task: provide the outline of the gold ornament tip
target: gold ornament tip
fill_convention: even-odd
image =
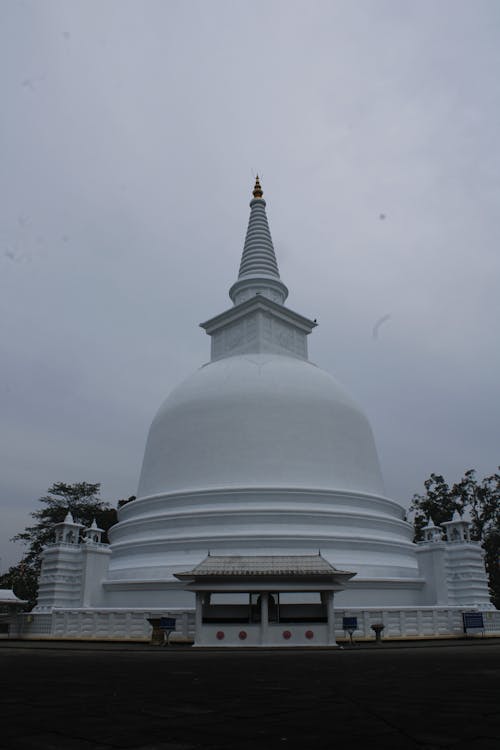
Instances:
[[[256,177],[255,184],[253,191],[253,197],[256,198],[262,198],[263,196],[263,191],[260,182],[258,174]]]

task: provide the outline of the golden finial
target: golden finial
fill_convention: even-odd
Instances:
[[[256,175],[255,185],[253,190],[253,194],[254,198],[262,198],[263,196],[263,191],[260,184],[259,177],[260,176]]]

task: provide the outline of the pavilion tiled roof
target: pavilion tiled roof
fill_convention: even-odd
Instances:
[[[175,574],[180,577],[189,576],[197,577],[204,576],[274,576],[278,575],[301,576],[322,576],[343,573],[347,572],[338,570],[329,563],[320,555],[292,555],[286,556],[282,555],[250,556],[215,556],[209,555],[198,565],[190,571]]]

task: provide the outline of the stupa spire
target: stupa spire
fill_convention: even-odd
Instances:
[[[283,305],[288,295],[288,290],[280,279],[279,271],[266,213],[266,202],[263,197],[263,191],[257,174],[253,191],[253,197],[249,204],[251,209],[245,241],[240,264],[238,279],[231,288],[229,294],[235,305],[239,304],[257,294],[261,294]]]

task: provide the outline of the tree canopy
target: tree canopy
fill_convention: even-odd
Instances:
[[[500,571],[499,566],[500,544],[500,473],[497,472],[480,480],[477,479],[475,470],[467,470],[460,481],[450,486],[442,476],[434,473],[424,482],[425,494],[414,494],[410,508],[414,513],[415,541],[420,541],[423,537],[422,529],[430,519],[437,525],[450,520],[455,510],[461,514],[468,513],[471,523],[470,529],[471,539],[481,542],[485,552],[485,565],[489,581],[490,594],[496,607],[500,609]]]
[[[117,511],[99,497],[100,483],[93,483],[81,482],[73,484],[57,482],[48,489],[47,494],[37,500],[44,506],[30,514],[35,519],[36,523],[13,537],[13,541],[22,541],[27,547],[27,551],[23,558],[26,564],[38,563],[42,549],[48,542],[52,541],[54,524],[62,522],[69,510],[76,521],[86,526],[90,526],[95,517],[98,526],[106,531],[117,522]]]

